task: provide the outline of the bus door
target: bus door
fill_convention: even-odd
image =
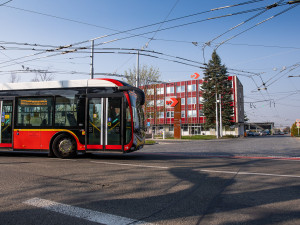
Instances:
[[[122,150],[122,127],[123,125],[121,117],[122,113],[122,97],[95,98],[93,97],[88,99],[87,128],[87,147],[86,145],[87,150]]]
[[[13,100],[1,100],[0,103],[1,122],[0,133],[0,147],[12,148],[12,132],[13,108]]]

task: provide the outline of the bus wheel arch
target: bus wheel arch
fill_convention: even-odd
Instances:
[[[66,132],[62,132],[57,134],[52,138],[50,146],[50,155],[52,151],[52,155],[53,153],[56,157],[61,158],[72,158],[76,156],[77,154],[77,143],[74,137],[70,134]]]

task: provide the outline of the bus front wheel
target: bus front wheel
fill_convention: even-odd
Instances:
[[[59,134],[54,140],[52,147],[53,152],[55,155],[56,156],[60,158],[71,158],[75,156],[76,156],[76,143],[74,139],[68,135],[64,134]]]

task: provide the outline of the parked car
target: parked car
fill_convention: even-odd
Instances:
[[[267,136],[268,135],[267,132],[263,131],[261,133],[260,131],[260,136]]]
[[[261,135],[257,132],[253,132],[253,136],[259,136]]]
[[[248,131],[247,134],[247,136],[254,136],[254,133],[250,131]]]

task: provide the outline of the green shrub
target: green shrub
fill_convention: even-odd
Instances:
[[[152,140],[146,140],[145,143],[147,145],[151,145],[156,144],[156,141]]]
[[[197,140],[207,140],[216,139],[216,136],[212,135],[195,135],[193,136],[182,136],[182,139],[186,139]]]
[[[236,138],[236,136],[232,135],[226,135],[221,138],[225,139]]]

